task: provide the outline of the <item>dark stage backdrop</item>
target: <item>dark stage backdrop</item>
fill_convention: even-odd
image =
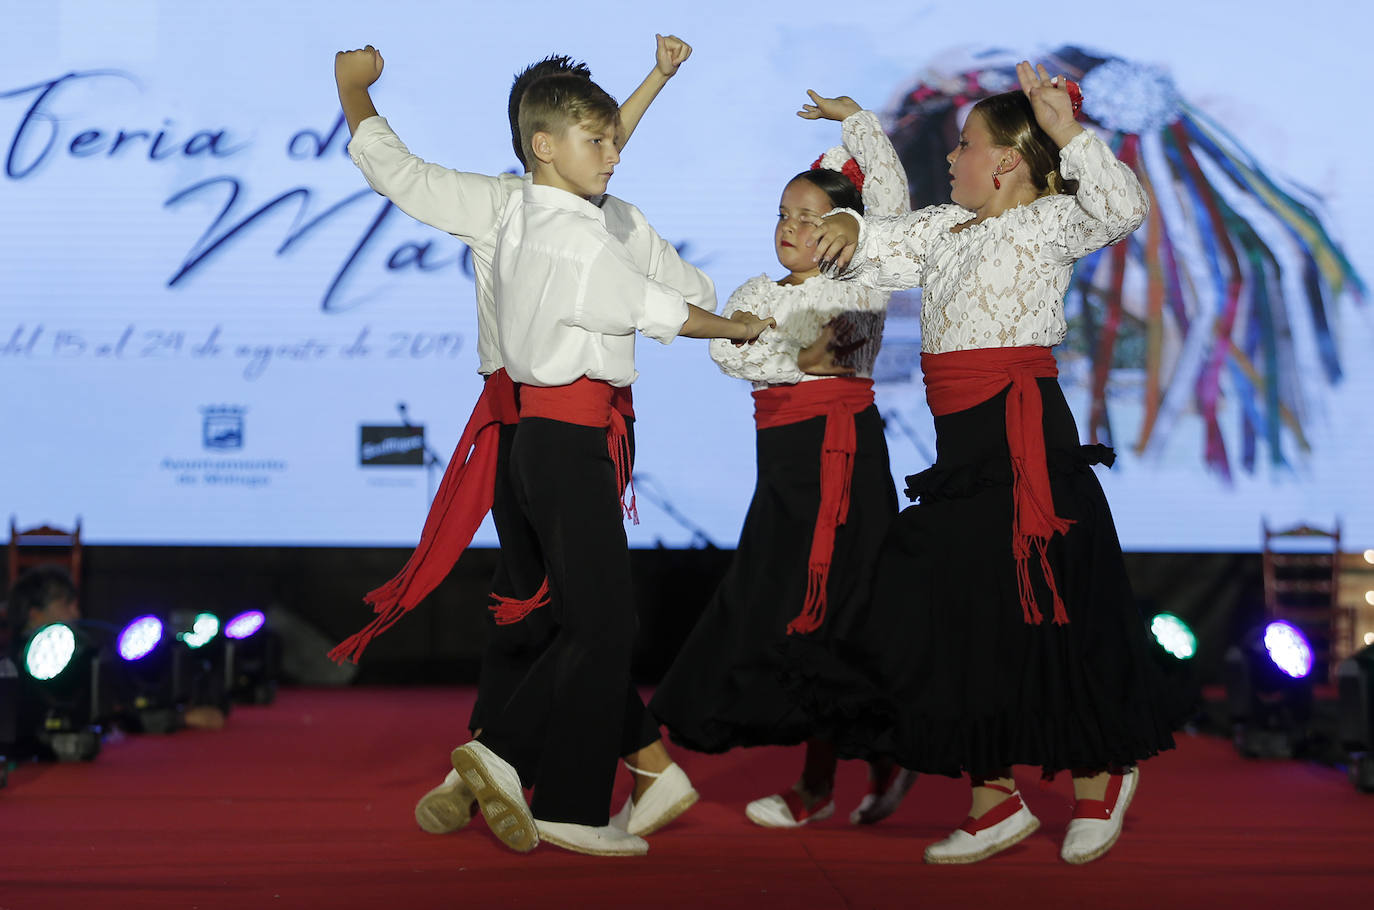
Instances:
[[[371,615],[360,596],[398,570],[410,553],[402,549],[115,547],[94,547],[87,549],[81,600],[87,617],[122,623],[141,613],[181,608],[213,610],[222,616],[241,609],[267,609],[284,636],[287,675],[303,682],[341,681],[323,655],[327,649],[362,626]],[[453,683],[474,681],[489,627],[485,607],[497,550],[473,549],[466,552],[448,579],[418,608],[370,646],[354,681],[361,683]],[[1128,567],[1143,612],[1167,610],[1184,618],[1197,631],[1201,648],[1197,661],[1201,681],[1217,681],[1224,648],[1262,615],[1260,560],[1256,554],[1148,554],[1127,554]],[[734,553],[717,549],[635,549],[631,554],[640,625],[634,672],[638,681],[652,684],[661,676],[711,595]]]

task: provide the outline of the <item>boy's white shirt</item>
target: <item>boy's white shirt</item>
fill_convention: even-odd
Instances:
[[[503,174],[492,176],[458,171],[425,161],[411,153],[381,115],[362,120],[347,147],[351,158],[371,187],[413,218],[456,237],[470,248],[477,302],[479,372],[487,376],[504,365],[498,337],[493,263],[502,216],[508,201],[519,197],[521,188],[531,182],[528,175]],[[662,283],[675,288],[692,303],[713,311],[716,303],[713,284],[702,272],[682,262],[675,249],[656,233],[636,207],[607,195],[602,202],[605,230],[622,243],[637,266]]]
[[[607,194],[597,205],[564,190],[528,183],[505,203],[493,262],[500,350],[508,373],[514,381],[539,386],[562,386],[584,377],[626,387],[637,378],[634,356],[635,333],[641,333],[665,344],[672,342],[687,319],[689,303],[714,312],[716,302],[714,286],[704,272],[682,261],[674,247],[657,234],[636,207]]]

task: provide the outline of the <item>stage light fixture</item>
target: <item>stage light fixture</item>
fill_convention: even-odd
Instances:
[[[178,642],[167,633],[167,626],[158,615],[146,614],[137,617],[124,626],[117,636],[115,650],[123,662],[112,681],[119,691],[121,725],[130,727],[134,732],[153,733],[171,733],[183,728],[185,704],[184,679],[177,665]]]
[[[1295,626],[1285,621],[1275,621],[1267,624],[1264,629],[1263,641],[1266,652],[1273,664],[1290,678],[1301,679],[1310,675],[1313,665],[1313,653],[1306,636]]]
[[[1182,619],[1171,613],[1164,612],[1154,616],[1151,622],[1151,633],[1162,648],[1178,660],[1190,660],[1197,654],[1197,640],[1191,629]]]
[[[223,627],[217,615],[208,612],[174,611],[169,617],[169,626],[176,631],[172,662],[173,688],[184,701],[185,708],[213,706],[227,715],[231,707],[225,691],[226,637],[222,635]]]
[[[25,647],[24,664],[30,676],[37,681],[51,680],[63,672],[71,662],[76,650],[76,635],[70,627],[62,623],[54,623],[43,627],[36,632]]]
[[[251,610],[239,614],[232,618],[225,626],[225,634],[228,639],[241,640],[247,639],[258,633],[264,627],[266,620],[265,614],[259,610]]]
[[[147,657],[155,651],[162,640],[164,627],[162,622],[157,616],[145,615],[132,620],[121,632],[118,638],[117,647],[119,655],[123,660],[131,662],[140,661]]]
[[[1355,787],[1364,793],[1374,793],[1374,646],[1368,646],[1342,662],[1337,666],[1338,712],[1337,732],[1341,747],[1349,754],[1349,776]]]
[[[243,703],[268,704],[275,700],[280,661],[278,637],[266,625],[266,616],[262,610],[252,609],[237,614],[224,624],[225,649],[224,688],[230,698]]]
[[[1150,633],[1150,657],[1157,670],[1162,687],[1160,708],[1189,726],[1199,719],[1203,701],[1201,675],[1195,657],[1198,651],[1198,640],[1189,626],[1181,617],[1169,612],[1156,612],[1149,603],[1140,603],[1141,616],[1152,616],[1148,625]]]
[[[213,614],[203,612],[196,615],[189,630],[177,633],[177,638],[186,644],[188,648],[195,650],[203,648],[216,638],[220,632],[220,622],[218,617]]]
[[[16,716],[16,751],[21,754],[70,761],[90,760],[98,755],[101,745],[100,712],[106,701],[102,695],[99,650],[74,624],[54,623],[42,627],[23,644]]]
[[[1292,758],[1308,737],[1308,727],[1312,716],[1313,694],[1312,678],[1313,654],[1307,639],[1295,625],[1281,621],[1273,621],[1253,630],[1226,652],[1224,669],[1228,712],[1233,726],[1235,747],[1242,756],[1264,758]]]

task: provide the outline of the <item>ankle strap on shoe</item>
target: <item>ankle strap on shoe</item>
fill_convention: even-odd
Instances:
[[[791,814],[795,822],[800,823],[821,811],[826,806],[833,801],[828,797],[820,797],[811,808],[806,807],[805,799],[802,794],[792,789],[788,789],[780,795],[788,810]]]
[[[1004,821],[1019,812],[1025,806],[1018,792],[1008,791],[999,786],[994,788],[1011,794],[1008,798],[999,803],[977,818],[971,816],[961,825],[959,829],[971,835]]]
[[[1073,818],[1110,820],[1118,802],[1123,785],[1124,775],[1112,774],[1109,778],[1107,789],[1102,800],[1086,799],[1076,800],[1074,807]]]
[[[980,778],[974,778],[971,782],[973,787],[981,787],[998,791],[1010,795],[1014,795],[1016,791],[998,784],[992,783]]]
[[[667,772],[667,768],[660,772],[652,772],[635,767],[627,761],[624,763],[628,770],[635,774],[653,779],[657,779]],[[671,768],[672,764],[668,766]]]

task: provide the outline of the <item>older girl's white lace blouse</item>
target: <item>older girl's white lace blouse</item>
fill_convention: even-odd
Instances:
[[[722,315],[743,311],[775,319],[778,327],[766,330],[754,344],[737,346],[724,339],[711,340],[709,352],[724,373],[753,382],[756,388],[830,378],[806,375],[797,368],[798,352],[816,339],[826,325],[835,319],[836,344],[843,345],[851,339],[858,344],[844,359],[860,377],[869,378],[879,350],[889,292],[817,275],[799,285],[781,286],[764,274],[747,281],[732,294]],[[873,215],[896,215],[910,210],[906,174],[876,115],[862,110],[845,119],[842,125],[843,144],[865,175],[863,197],[866,210]]]
[[[882,291],[922,287],[922,350],[927,353],[999,347],[1056,345],[1065,338],[1064,299],[1076,260],[1127,236],[1145,220],[1149,202],[1134,173],[1117,159],[1106,144],[1086,129],[1060,150],[1062,176],[1080,181],[1076,195],[1050,195],[954,233],[950,229],[974,218],[975,213],[956,205],[933,205],[900,217],[862,217],[858,248],[846,278]]]

